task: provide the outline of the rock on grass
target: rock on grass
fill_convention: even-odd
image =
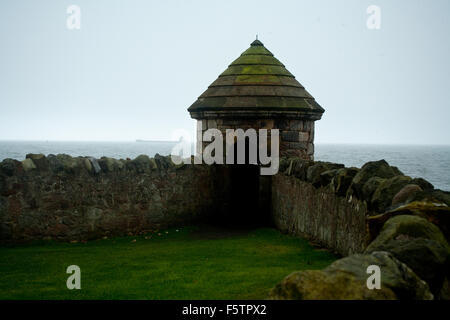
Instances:
[[[356,254],[336,261],[322,271],[301,271],[290,274],[272,289],[269,294],[269,299],[308,300],[375,300],[410,299],[429,300],[434,298],[426,282],[422,280],[406,265],[387,252],[378,251],[370,254]],[[381,270],[381,289],[368,289],[366,282],[368,277],[367,268],[371,265],[378,265]]]

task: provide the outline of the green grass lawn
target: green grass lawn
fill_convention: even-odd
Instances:
[[[0,299],[264,299],[273,286],[291,272],[304,269],[322,269],[338,258],[324,250],[315,249],[305,240],[282,234],[274,229],[259,229],[248,231],[227,231],[203,227],[187,227],[179,229],[171,229],[136,237],[126,237],[89,241],[85,243],[60,243],[52,241],[12,247],[0,247]],[[78,265],[81,270],[81,290],[67,290],[66,281],[70,275],[65,273],[68,265]]]

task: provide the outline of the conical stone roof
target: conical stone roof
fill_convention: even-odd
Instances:
[[[285,67],[259,40],[255,40],[248,49],[235,60],[229,66],[188,109],[194,118],[200,117],[205,112],[212,111],[223,113],[229,111],[236,115],[246,111],[254,114],[260,112],[275,111],[279,115],[280,111],[293,112],[298,115],[303,114],[313,119],[320,119],[324,110]]]

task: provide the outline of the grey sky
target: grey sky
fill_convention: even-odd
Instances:
[[[65,140],[105,140],[170,139],[173,131],[179,129],[194,130],[193,122],[186,110],[217,76],[251,44],[257,34],[266,47],[286,66],[326,110],[321,121],[316,122],[316,142],[367,143],[449,144],[450,96],[450,0],[418,1],[366,1],[362,0],[324,1],[233,1],[136,1],[64,0],[44,1],[2,0],[0,7],[0,139]],[[381,30],[370,30],[366,27],[367,7],[373,3],[381,8]],[[67,7],[73,3],[81,8],[81,30],[66,29]]]

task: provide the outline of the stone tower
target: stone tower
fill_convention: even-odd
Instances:
[[[314,121],[321,119],[324,110],[285,67],[259,40],[254,40],[249,48],[245,51],[234,61],[229,66],[188,109],[192,118],[201,121],[203,132],[209,128],[215,128],[220,130],[225,137],[225,129],[280,129],[280,156],[295,156],[304,159],[313,159],[314,153]]]

